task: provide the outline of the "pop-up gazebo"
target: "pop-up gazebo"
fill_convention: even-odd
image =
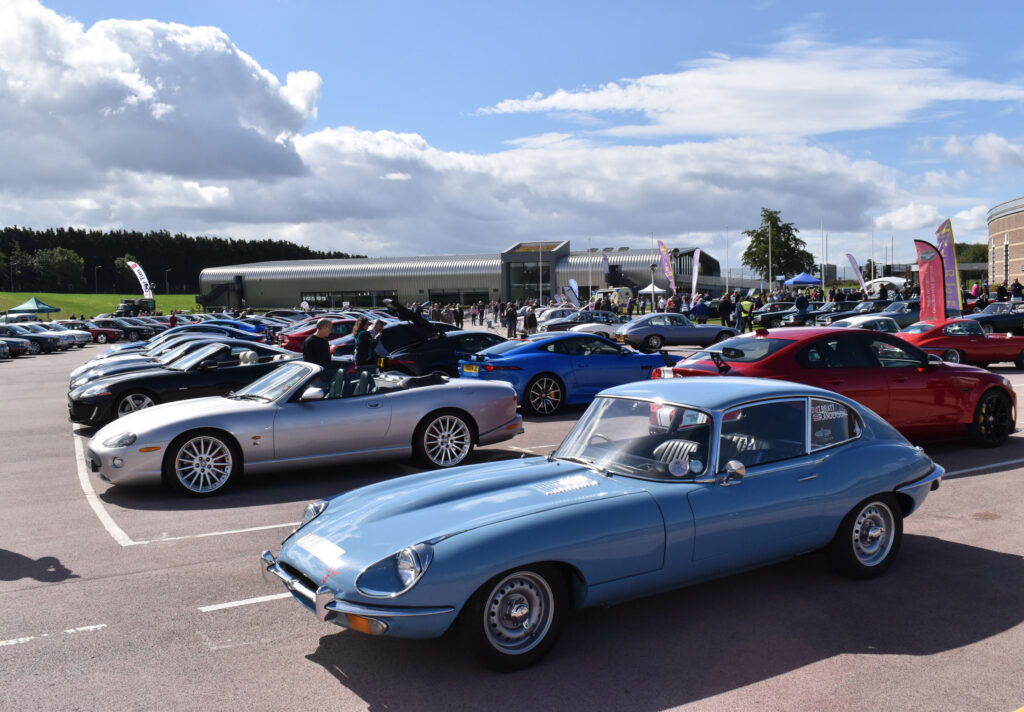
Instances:
[[[8,313],[13,314],[36,313],[34,314],[45,313],[50,313],[61,312],[60,308],[51,306],[39,300],[34,296],[22,304],[16,307],[9,309]]]
[[[805,272],[803,272],[786,281],[783,284],[790,286],[815,286],[823,284],[820,280]]]
[[[667,290],[657,287],[653,282],[646,287],[640,290],[639,289],[639,294],[652,294],[650,295],[666,293]]]

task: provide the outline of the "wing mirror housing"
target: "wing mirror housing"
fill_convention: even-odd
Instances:
[[[944,363],[940,357],[935,354],[928,354],[926,362],[924,366],[923,370],[935,370],[942,367],[943,363]]]
[[[324,399],[325,393],[323,389],[319,387],[311,386],[306,389],[302,394],[299,399],[301,402],[320,400]]]
[[[746,469],[744,464],[737,460],[731,460],[727,462],[725,476],[720,481],[721,486],[731,486],[739,483],[746,476]]]
[[[218,369],[218,362],[212,359],[206,359],[199,363],[198,370],[203,371],[210,371]]]

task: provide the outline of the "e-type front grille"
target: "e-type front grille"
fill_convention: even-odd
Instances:
[[[295,568],[286,563],[278,561],[278,566],[284,571],[293,579],[310,592],[314,594],[320,586],[307,576]]]

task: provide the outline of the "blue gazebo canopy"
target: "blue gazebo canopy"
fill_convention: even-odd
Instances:
[[[803,272],[784,282],[785,285],[796,286],[804,286],[821,285],[822,281],[805,272]]]
[[[61,312],[60,308],[51,306],[34,297],[31,298],[19,306],[9,309],[8,312],[13,314],[24,313],[50,313]]]

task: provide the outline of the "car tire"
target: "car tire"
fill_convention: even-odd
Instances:
[[[101,333],[96,335],[95,339],[96,343],[102,344],[106,344],[108,340],[107,335]]]
[[[607,333],[601,332],[594,332],[596,336],[602,337],[606,339],[610,339],[611,338]]]
[[[157,405],[158,401],[155,397],[148,393],[143,391],[131,391],[119,397],[115,405],[113,413],[114,419],[116,419],[137,411]]]
[[[41,349],[40,345],[36,342],[30,342],[28,348],[28,353],[31,355],[37,355],[40,353]]]
[[[728,332],[723,331],[718,334],[715,338],[713,343],[719,343],[732,337],[732,335]]]
[[[942,360],[947,362],[954,363],[961,363],[963,358],[961,352],[955,349],[949,349],[942,354]]]
[[[781,327],[781,319],[771,319],[768,324],[768,328],[777,328]]]
[[[175,439],[168,448],[163,467],[164,481],[174,489],[189,496],[204,497],[222,493],[236,480],[243,470],[243,462],[239,448],[233,439],[216,430],[196,430],[184,434]]]
[[[882,575],[891,565],[898,553],[902,542],[903,524],[903,513],[896,499],[890,494],[879,494],[862,501],[844,517],[828,549],[829,558],[838,571],[845,576],[856,579],[869,579]]]
[[[524,406],[533,415],[544,417],[556,414],[565,403],[565,390],[564,385],[558,377],[552,374],[539,374],[529,381],[525,389]]]
[[[128,331],[127,337],[129,342],[135,342],[139,340],[139,335],[137,331]]]
[[[509,672],[526,668],[538,662],[550,652],[561,630],[567,607],[568,589],[565,579],[559,571],[550,565],[530,565],[517,568],[494,577],[477,590],[462,610],[459,621],[462,636],[472,655],[486,667],[499,672]]]
[[[982,322],[981,326],[983,330],[986,334],[991,334],[995,331],[995,327],[994,323],[990,322]]]
[[[644,341],[644,347],[652,351],[656,351],[660,349],[664,343],[663,338],[659,335],[649,335]]]
[[[432,468],[444,468],[457,466],[465,462],[472,452],[474,443],[474,430],[471,420],[464,414],[450,409],[430,414],[419,424],[414,434],[413,447],[417,459],[426,466]]]
[[[1015,366],[1019,369],[1024,369],[1024,351],[1014,360]]]
[[[970,428],[970,438],[977,446],[989,448],[999,446],[1005,442],[1014,426],[1012,403],[1010,398],[1001,390],[997,388],[990,388],[979,399]]]

